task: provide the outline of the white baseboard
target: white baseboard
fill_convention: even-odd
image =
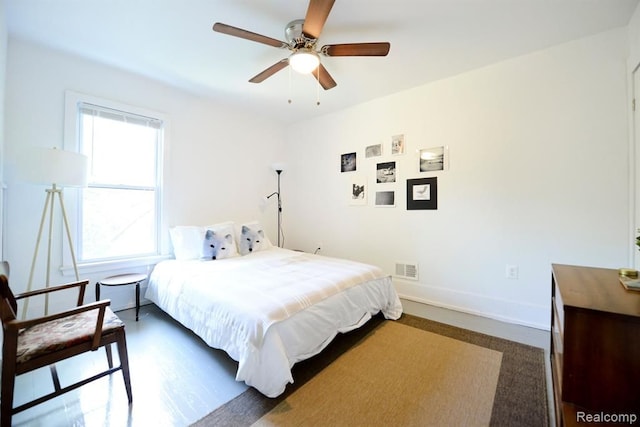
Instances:
[[[550,313],[548,307],[540,306],[502,299],[488,297],[484,295],[429,286],[394,278],[394,284],[401,299],[461,312],[504,322],[550,331]]]

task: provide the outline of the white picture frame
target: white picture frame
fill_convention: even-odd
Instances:
[[[376,163],[376,183],[380,184],[391,183],[395,183],[397,180],[397,163],[394,161],[389,161],[383,162]]]
[[[438,172],[448,170],[448,161],[449,157],[448,152],[448,147],[444,146],[439,146],[425,149],[420,149],[419,152],[418,164],[419,172]]]
[[[368,183],[366,177],[360,175],[356,175],[350,178],[349,185],[349,189],[348,193],[349,203],[347,203],[351,206],[367,206],[367,196],[369,189]]]
[[[405,139],[403,134],[399,134],[401,135],[396,135],[392,136],[391,145],[391,154],[394,155],[401,155],[405,153]]]
[[[375,192],[375,207],[395,207],[395,190],[382,190]]]
[[[383,152],[383,146],[380,142],[379,144],[370,145],[365,148],[365,158],[379,157],[382,156]]]

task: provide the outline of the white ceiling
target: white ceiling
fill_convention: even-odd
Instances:
[[[390,41],[391,49],[387,57],[324,57],[322,62],[339,85],[329,91],[319,90],[320,106],[316,106],[317,86],[314,77],[291,74],[287,68],[259,84],[248,83],[251,77],[288,55],[288,51],[214,32],[210,29],[215,22],[221,22],[284,41],[284,27],[291,20],[304,18],[309,0],[4,0],[10,36],[43,44],[144,75],[216,99],[240,104],[244,108],[285,120],[299,120],[313,117],[547,47],[628,24],[639,0],[397,0],[336,0],[319,40],[318,45],[341,43]]]

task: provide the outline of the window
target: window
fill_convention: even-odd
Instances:
[[[82,96],[76,94],[68,95],[73,102],[67,102],[67,113],[75,109],[73,121],[74,147],[88,157],[88,186],[76,192],[74,221],[75,225],[76,254],[78,265],[156,256],[162,253],[161,235],[162,221],[161,217],[163,148],[165,120],[152,113],[142,114],[136,108],[124,106],[93,99],[89,102]]]

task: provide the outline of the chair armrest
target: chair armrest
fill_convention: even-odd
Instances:
[[[16,300],[30,297],[54,292],[58,291],[63,290],[79,287],[79,293],[77,306],[82,306],[84,298],[85,290],[89,282],[88,280],[84,280],[77,282],[73,282],[61,285],[51,286],[47,288],[39,289],[18,294],[14,296]]]
[[[103,318],[105,308],[110,305],[110,300],[106,299],[104,300],[98,301],[50,315],[31,319],[21,320],[12,320],[5,323],[5,327],[18,330],[45,323],[69,316],[96,309],[101,310],[98,316],[99,320]],[[101,322],[99,322],[98,326],[101,331]]]

